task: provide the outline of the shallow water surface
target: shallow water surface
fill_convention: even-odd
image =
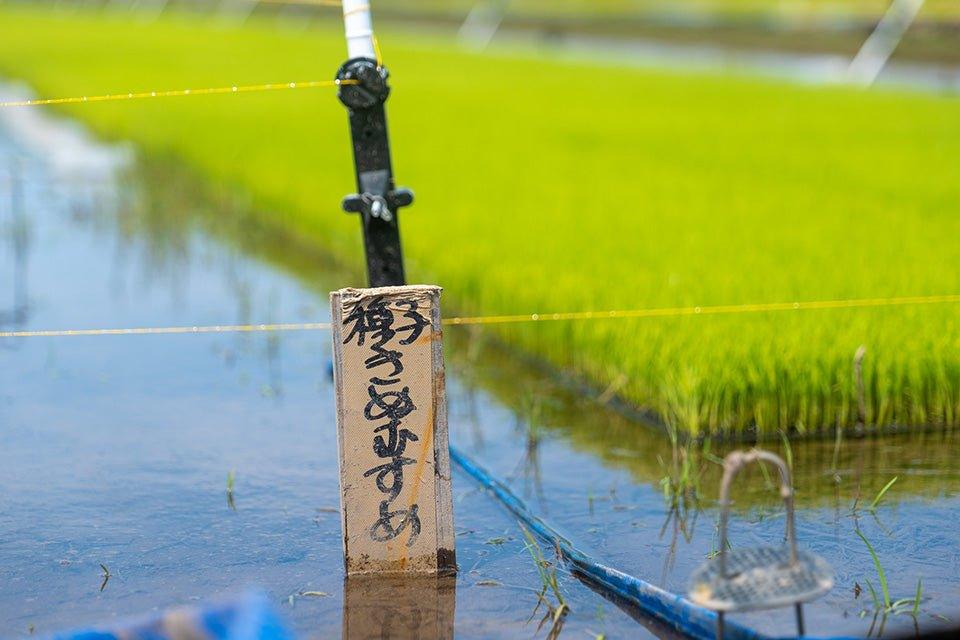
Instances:
[[[239,592],[252,585],[265,590],[299,637],[328,637],[370,621],[365,603],[399,599],[424,610],[395,618],[371,619],[405,638],[418,628],[454,628],[461,637],[534,635],[544,610],[536,611],[539,580],[513,520],[462,476],[456,479],[458,550],[463,570],[455,583],[407,585],[403,592],[343,579],[335,430],[328,332],[278,334],[156,335],[2,340],[0,353],[0,637],[17,637],[98,623]],[[320,270],[309,289],[289,274],[191,228],[172,228],[150,191],[117,181],[109,171],[72,173],[23,148],[0,136],[3,235],[3,328],[134,327],[329,319],[325,291],[340,285]],[[567,620],[568,632],[584,635],[587,630],[633,632],[632,619],[567,576],[564,589],[578,615]],[[227,496],[227,476],[235,475],[232,501]]]
[[[367,633],[405,637],[454,629],[458,637],[546,637],[552,625],[537,602],[541,584],[516,522],[459,471],[453,476],[459,571],[454,582],[426,581],[404,589],[343,579],[329,334],[317,332],[0,339],[0,634],[11,638],[88,625],[239,592],[251,584],[263,588],[300,638]],[[0,132],[0,320],[5,328],[30,329],[164,326],[328,320],[326,291],[355,282],[319,260],[209,230],[217,209],[184,196],[188,182],[121,177],[107,163],[60,167],[44,148]],[[615,567],[682,593],[692,570],[716,549],[718,450],[686,449],[617,411],[606,394],[584,393],[505,352],[479,332],[453,328],[447,333],[451,441],[471,453],[585,550]],[[950,524],[960,516],[960,468],[956,434],[912,437],[793,445],[800,541],[825,556],[837,569],[834,592],[807,608],[808,630],[817,635],[911,632],[916,619],[906,614],[875,618],[866,580],[879,590],[879,581],[867,548],[854,532],[858,527],[878,552],[894,599],[914,596],[919,577],[924,594],[916,624],[938,629],[960,615],[960,530]],[[560,583],[571,609],[562,629],[563,637],[652,637],[632,617],[561,570]],[[782,540],[783,512],[764,476],[755,470],[743,480],[731,536],[734,545],[775,544]],[[788,634],[793,630],[790,610],[735,616],[769,633]],[[687,462],[695,481],[678,501],[665,499],[664,482]],[[417,615],[395,617],[371,615],[370,602],[418,608]],[[893,476],[899,478],[873,512],[866,507]],[[227,496],[228,473],[235,477],[232,499]]]

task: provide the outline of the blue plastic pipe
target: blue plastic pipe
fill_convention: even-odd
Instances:
[[[493,495],[533,533],[550,545],[558,547],[575,574],[579,574],[596,585],[602,594],[613,599],[619,598],[626,601],[657,622],[673,630],[696,640],[712,640],[716,638],[718,614],[694,604],[682,597],[659,588],[642,580],[601,564],[578,549],[546,522],[532,513],[523,501],[504,484],[479,465],[475,460],[455,447],[450,446],[451,460]],[[726,619],[724,625],[724,640],[769,640],[770,637]],[[839,638],[829,640],[852,640]]]

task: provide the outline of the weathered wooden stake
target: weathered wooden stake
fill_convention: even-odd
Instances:
[[[344,289],[331,293],[342,521],[346,572],[350,574],[373,573],[416,573],[443,574],[456,572],[441,325],[439,300],[441,288],[433,286],[399,286],[368,289]]]

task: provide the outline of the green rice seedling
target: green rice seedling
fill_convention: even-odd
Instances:
[[[883,609],[883,603],[878,596],[876,591],[872,583],[869,578],[864,580],[866,584],[870,593],[875,611]]]
[[[447,313],[501,314],[650,309],[960,293],[960,178],[955,160],[960,153],[960,125],[955,97],[897,91],[862,92],[836,87],[799,86],[742,77],[683,74],[556,60],[525,50],[491,56],[462,51],[448,37],[384,30],[381,38],[395,85],[389,105],[394,161],[400,181],[418,190],[419,202],[403,220],[404,248],[410,280],[444,285]],[[804,434],[857,425],[860,395],[850,370],[850,354],[859,344],[871,345],[861,373],[867,415],[872,425],[960,425],[960,341],[955,304],[897,306],[502,324],[484,329],[488,336],[655,413],[682,436],[728,433],[775,437],[779,430]],[[340,197],[354,187],[344,110],[330,89],[85,104],[61,107],[105,139],[132,141],[144,157],[175,164],[199,177],[211,197],[249,197],[256,222],[350,268],[345,285],[362,285],[362,248],[355,221],[339,212]],[[320,21],[302,31],[278,30],[271,20],[253,17],[243,25],[227,26],[173,11],[147,24],[125,16],[80,11],[70,15],[7,3],[0,10],[0,73],[26,81],[45,97],[287,81],[328,76],[344,58],[341,24]],[[644,177],[642,200],[625,198],[621,176],[611,166],[627,166]],[[594,88],[616,85],[598,118]],[[468,154],[449,154],[451,132]],[[544,95],[564,105],[544,114]]]
[[[855,533],[859,536],[866,546],[873,561],[881,589],[882,595],[882,600],[878,600],[875,590],[868,579],[867,584],[870,590],[875,603],[882,603],[884,611],[890,609],[891,603],[886,575],[878,557],[872,545],[858,528]]]
[[[874,498],[868,508],[869,512],[875,512],[883,498],[890,489],[898,480],[899,476],[895,476],[889,481],[883,487]]]
[[[670,514],[674,514],[684,519],[688,513],[698,511],[700,507],[700,480],[705,470],[705,461],[714,461],[718,459],[711,454],[709,440],[699,445],[695,441],[688,440],[681,444],[678,432],[672,428],[668,433],[670,437],[671,455],[669,465],[658,455],[657,459],[664,473],[659,482]]]
[[[535,564],[541,584],[545,591],[548,589],[553,593],[557,601],[560,606],[566,606],[566,602],[559,588],[556,569],[556,564],[546,560],[538,543],[526,527],[520,524],[521,530],[527,542],[526,548]]]
[[[591,516],[594,516],[595,506],[597,502],[611,501],[616,502],[616,497],[615,489],[611,489],[608,495],[596,495],[591,487],[587,492],[588,511]]]
[[[548,612],[540,624],[539,630],[548,619],[552,620],[550,630],[547,635],[548,638],[557,638],[561,630],[564,618],[570,609],[560,589],[557,574],[557,568],[561,555],[559,549],[556,549],[556,561],[552,563],[546,560],[539,545],[532,535],[524,525],[518,523],[527,542],[526,547],[531,556],[538,573],[542,586],[538,599],[538,607],[542,603],[547,606]],[[556,606],[550,603],[543,598],[549,590],[556,600]],[[533,609],[535,614],[537,609]]]
[[[922,597],[922,578],[918,578],[917,587],[912,610],[912,614],[915,619],[919,613],[919,607]]]
[[[762,475],[764,480],[765,487],[769,490],[774,488],[774,484],[766,463],[761,462],[759,466]]]
[[[886,573],[872,545],[858,528],[855,532],[865,544],[870,554],[876,571],[881,591],[880,596],[869,579],[864,580],[872,597],[874,612],[882,614],[884,618],[888,615],[896,615],[907,613],[915,617],[919,612],[919,608],[922,597],[922,579],[918,579],[915,596],[911,598],[903,598],[893,601],[890,596]]]
[[[792,472],[794,468],[793,459],[793,452],[789,437],[785,431],[781,430],[780,434],[784,449],[785,455],[785,459],[788,469]]]
[[[710,550],[705,557],[708,559],[712,559],[718,556],[720,552],[719,535],[719,519],[714,525],[714,529],[712,537]],[[732,549],[732,545],[728,537],[726,544],[726,550]]]
[[[235,474],[233,470],[232,470],[227,473],[226,488],[226,492],[228,507],[232,510],[236,510],[234,495]]]
[[[867,415],[865,393],[863,378],[863,361],[866,354],[866,348],[863,344],[859,346],[854,356],[854,372],[856,385],[857,403],[858,411],[856,425],[861,431],[866,425]]]
[[[919,610],[919,603],[918,596],[907,598],[903,598],[892,602],[889,609],[886,613],[895,615],[904,614],[908,614],[914,617],[914,609]]]

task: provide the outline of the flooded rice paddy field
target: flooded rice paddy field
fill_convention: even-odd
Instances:
[[[159,335],[0,339],[0,636],[15,638],[103,622],[241,592],[250,585],[263,589],[299,637],[329,637],[356,631],[394,637],[447,635],[451,627],[459,637],[546,637],[552,628],[537,600],[541,584],[518,525],[496,502],[455,469],[454,504],[460,572],[455,581],[419,583],[399,602],[390,586],[343,581],[333,400],[328,332],[267,334]],[[126,153],[92,144],[77,132],[47,121],[39,134],[22,139],[23,122],[0,131],[0,319],[5,329],[173,326],[328,320],[326,292],[355,281],[321,260],[217,227],[219,203],[190,197],[190,183],[129,166]],[[720,448],[685,447],[618,411],[609,393],[592,392],[561,381],[464,327],[447,332],[451,440],[513,486],[538,513],[603,562],[671,590],[685,592],[692,569],[715,552]],[[960,623],[960,467],[957,434],[810,443],[770,443],[771,448],[792,457],[796,478],[799,540],[834,564],[837,584],[831,593],[806,609],[812,635],[891,636]],[[559,583],[571,609],[561,628],[563,637],[653,637],[658,633],[561,570]],[[765,475],[754,469],[739,482],[731,538],[733,546],[777,543],[783,538],[784,514]],[[893,600],[914,597],[922,577],[922,599],[916,615],[877,613],[867,581],[879,592],[879,576],[858,529],[877,551]],[[784,610],[733,616],[770,634],[792,634],[792,612]],[[406,615],[380,615],[363,604],[391,602]],[[70,139],[77,163],[51,153]],[[875,495],[895,476],[897,480],[872,510]]]

